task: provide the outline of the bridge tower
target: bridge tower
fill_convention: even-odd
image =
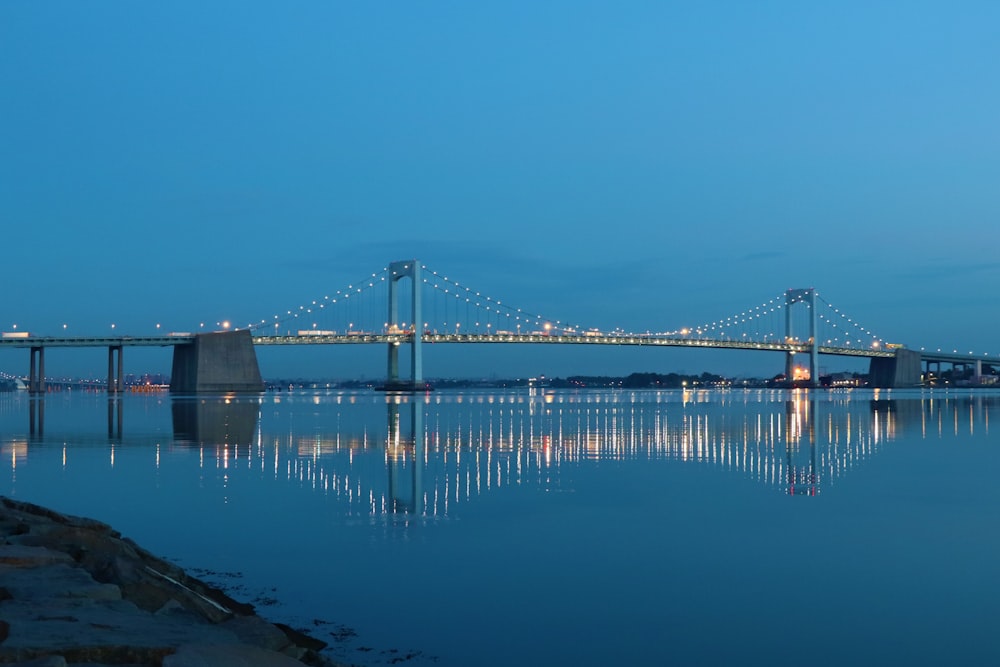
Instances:
[[[412,306],[411,373],[410,381],[401,381],[399,377],[399,343],[389,343],[388,349],[386,390],[418,390],[424,388],[422,368],[422,347],[423,325],[421,302],[421,276],[420,265],[417,260],[399,260],[391,263],[388,268],[389,280],[388,317],[387,321],[390,332],[399,330],[399,280],[410,277]]]
[[[818,312],[816,306],[816,292],[814,288],[805,289],[790,289],[786,291],[785,326],[785,339],[787,343],[794,342],[792,319],[792,306],[797,303],[805,303],[810,310],[808,343],[810,359],[809,363],[810,379],[810,386],[819,387],[818,340]],[[795,353],[790,351],[786,360],[786,378],[791,382],[794,372],[794,357]]]

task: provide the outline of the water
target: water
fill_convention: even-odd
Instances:
[[[1000,418],[1000,392],[617,391],[541,392],[495,390],[396,397],[364,392],[275,393],[253,398],[172,398],[167,395],[50,394],[41,402],[20,394],[0,394],[0,493],[109,523],[150,550],[255,603],[264,616],[299,627],[330,643],[330,655],[357,665],[741,664],[920,665],[1000,662],[994,628],[1000,616],[1000,538],[998,534],[1000,451],[990,421]]]

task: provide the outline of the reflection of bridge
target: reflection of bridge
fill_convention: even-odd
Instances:
[[[905,433],[922,438],[940,436],[947,427],[966,433],[988,428],[991,411],[1000,410],[1000,397],[978,395],[952,398],[855,399],[848,393],[827,397],[801,390],[756,392],[748,404],[754,408],[741,415],[739,407],[746,405],[735,391],[727,402],[713,392],[623,392],[611,397],[605,392],[574,394],[447,396],[433,398],[387,397],[387,432],[377,443],[339,433],[334,437],[310,440],[306,448],[291,446],[310,460],[306,480],[338,496],[360,498],[372,514],[446,515],[450,505],[467,501],[482,493],[512,485],[554,483],[564,466],[576,466],[588,461],[666,460],[716,467],[748,477],[792,495],[815,495]],[[370,480],[367,494],[356,476],[327,468],[314,454],[318,451],[334,454],[349,449],[355,455],[384,446],[389,482],[384,488]],[[455,417],[450,402],[474,400]]]
[[[512,485],[556,483],[564,469],[595,461],[657,460],[709,466],[740,475],[792,495],[815,495],[899,437],[937,438],[946,433],[988,431],[991,413],[1000,410],[1000,396],[973,394],[890,399],[865,393],[756,390],[748,392],[677,391],[442,394],[427,396],[352,394],[333,396],[270,397],[274,400],[309,400],[311,405],[353,405],[337,428],[302,425],[299,432],[261,422],[263,398],[174,398],[171,402],[173,433],[122,433],[122,412],[128,400],[113,399],[108,401],[108,440],[100,433],[45,433],[43,400],[23,398],[32,408],[30,429],[27,434],[8,433],[0,442],[15,457],[30,456],[31,446],[74,443],[107,446],[126,443],[131,449],[144,445],[181,447],[201,450],[203,465],[270,471],[346,503],[350,514],[444,516],[452,506]],[[385,415],[382,429],[371,423],[372,409]]]
[[[389,397],[385,443],[388,490],[354,494],[374,499],[369,508],[374,513],[447,514],[449,504],[463,502],[495,488],[557,479],[562,467],[590,461],[667,460],[711,466],[737,473],[792,495],[815,495],[905,433],[923,438],[940,436],[947,427],[967,432],[988,428],[991,411],[1000,410],[1000,397],[978,395],[952,398],[853,399],[849,393],[837,394],[833,400],[802,390],[755,392],[750,404],[760,410],[739,414],[740,392],[723,402],[715,392],[624,392],[609,401],[607,393],[477,396],[459,419],[447,420],[449,402],[468,400],[468,395],[428,398]],[[340,434],[320,449],[332,453],[347,447],[358,453],[376,445]],[[310,471],[316,484],[331,478],[330,473],[314,459]],[[670,401],[680,402],[681,415],[671,415]],[[348,490],[335,484],[326,490],[339,495]]]
[[[66,337],[40,336],[9,332],[0,340],[0,347],[30,348],[29,390],[33,393],[45,392],[44,350],[53,347],[106,347],[108,351],[108,391],[114,393],[122,391],[122,352],[124,347],[153,346],[174,348],[171,390],[177,393],[262,390],[254,345],[340,345],[373,344],[387,346],[387,389],[415,390],[424,388],[423,344],[509,344],[672,347],[703,349],[734,349],[783,354],[786,381],[807,386],[819,386],[819,355],[869,358],[871,385],[882,387],[918,386],[929,371],[940,375],[941,363],[970,368],[974,380],[997,375],[1000,359],[982,355],[919,351],[888,343],[828,303],[813,289],[793,289],[742,312],[699,325],[640,332],[582,326],[527,313],[460,284],[412,260],[402,260],[344,289],[237,331],[195,335]],[[409,355],[409,379],[399,378],[400,350]],[[808,368],[795,366],[796,355],[808,355]],[[403,283],[410,287],[404,296],[400,289]]]

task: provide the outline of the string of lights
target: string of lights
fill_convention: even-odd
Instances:
[[[351,306],[355,306],[357,324],[364,320],[362,311],[374,311],[374,303],[370,301],[367,307],[357,306],[360,297],[366,293],[374,293],[376,286],[383,287],[386,281],[387,267],[383,267],[380,271],[350,283],[345,287],[323,297],[287,310],[284,314],[276,314],[270,319],[263,319],[247,326],[252,331],[263,331],[271,327],[277,331],[296,323],[300,320],[314,320],[319,318],[306,316],[317,315],[322,311],[339,306],[341,310],[350,312]],[[354,320],[347,322],[348,329],[353,326]],[[296,329],[308,328],[312,325],[307,325]]]
[[[466,311],[465,324],[466,330],[473,328],[481,331],[484,323],[487,333],[544,333],[571,335],[581,333],[587,329],[556,319],[548,318],[510,306],[497,299],[466,286],[426,266],[421,268],[430,274],[422,281],[444,298],[442,302],[432,301],[430,317],[445,330],[454,327],[456,332],[461,332],[463,324],[458,316],[463,303]]]

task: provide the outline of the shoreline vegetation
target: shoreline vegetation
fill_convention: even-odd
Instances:
[[[272,623],[257,615],[252,605],[235,600],[221,590],[185,572],[181,568],[154,555],[100,521],[58,513],[44,507],[0,496],[0,528],[3,540],[0,544],[0,663],[20,663],[48,667],[77,664],[170,667],[192,667],[196,665],[242,665],[249,667],[340,666],[321,652],[328,644],[283,624]]]

